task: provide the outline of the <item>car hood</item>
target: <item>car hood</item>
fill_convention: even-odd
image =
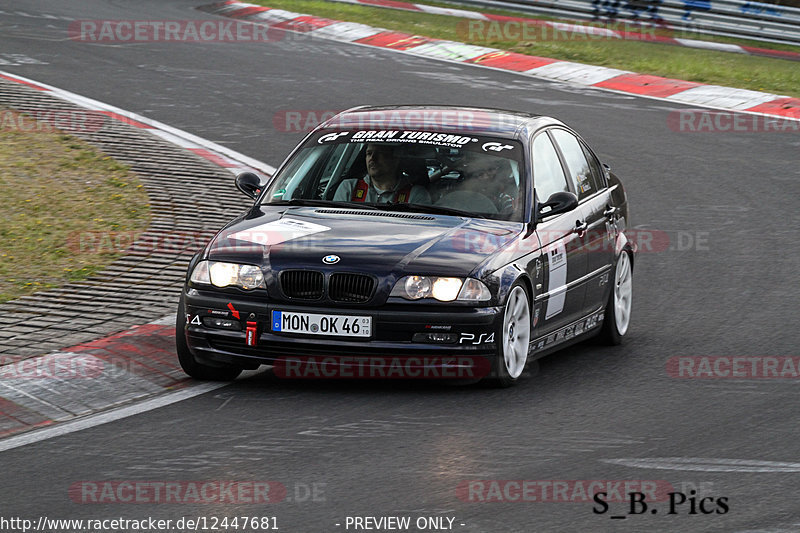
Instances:
[[[208,247],[208,256],[211,260],[258,264],[270,270],[293,268],[363,272],[379,275],[427,274],[436,275],[467,276],[494,254],[512,243],[521,233],[523,224],[462,217],[381,211],[306,207],[272,208],[262,205],[261,210],[235,221],[220,232]]]

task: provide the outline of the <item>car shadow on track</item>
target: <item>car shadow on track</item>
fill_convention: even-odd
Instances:
[[[257,372],[249,373],[235,383],[237,389],[281,391],[305,391],[319,393],[345,392],[350,393],[389,393],[402,394],[412,392],[430,392],[439,394],[482,393],[505,394],[503,390],[494,388],[487,380],[413,378],[405,377],[391,378],[295,377],[288,378],[275,372],[273,367],[263,366]],[[619,350],[615,348],[600,346],[590,338],[573,346],[530,363],[513,390],[527,391],[531,389],[544,392],[560,383],[567,381],[573,386],[579,386],[593,375],[600,379],[620,363]]]

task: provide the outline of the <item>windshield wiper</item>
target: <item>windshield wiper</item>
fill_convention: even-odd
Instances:
[[[281,200],[263,203],[262,205],[275,206],[299,206],[322,207],[345,207],[371,210],[375,210],[376,208],[370,205],[366,205],[363,203],[325,200],[305,199],[294,199],[290,200]]]
[[[385,204],[377,204],[380,209],[395,211],[400,211],[411,212],[416,211],[435,214],[442,214],[475,218],[488,218],[487,216],[467,211],[446,207],[426,204],[408,203],[389,203]]]

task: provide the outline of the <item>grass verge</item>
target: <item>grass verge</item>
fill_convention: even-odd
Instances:
[[[147,195],[136,177],[128,168],[93,148],[86,142],[43,125],[24,131],[14,125],[34,123],[11,110],[0,109],[3,119],[0,129],[0,195],[3,199],[0,222],[0,303],[46,288],[54,288],[67,282],[81,280],[98,271],[121,255],[119,247],[81,244],[99,242],[98,235],[112,235],[116,232],[140,232],[148,227],[150,214]]]
[[[510,31],[490,32],[488,26],[484,32],[470,31],[469,20],[454,17],[330,2],[323,0],[249,0],[260,5],[340,20],[356,22],[412,34],[473,44],[533,55],[578,62],[685,80],[774,93],[789,96],[800,97],[800,65],[793,61],[651,43],[582,36],[582,34],[562,33],[553,38],[552,32],[543,35],[541,31],[532,31],[528,40],[510,37],[518,33]],[[731,39],[718,39],[725,42],[738,42]]]

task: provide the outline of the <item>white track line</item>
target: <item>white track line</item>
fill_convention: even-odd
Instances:
[[[68,101],[83,108],[93,110],[109,111],[147,125],[156,130],[151,132],[183,148],[192,148],[201,147],[225,156],[235,161],[271,176],[275,173],[276,168],[272,166],[213,142],[190,133],[135,113],[89,98],[12,73],[0,71],[1,75],[37,86],[47,90],[51,94],[63,100]],[[155,132],[164,132],[170,135],[159,135]]]
[[[223,387],[230,383],[201,383],[173,393],[169,393],[139,403],[102,412],[71,421],[60,423],[54,426],[31,431],[15,436],[0,441],[0,452],[39,442],[71,433],[80,431],[153,410],[204,394]]]

